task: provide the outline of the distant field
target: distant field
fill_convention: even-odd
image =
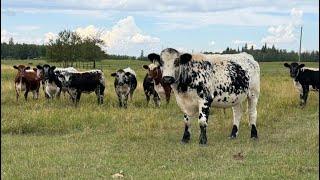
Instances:
[[[152,102],[147,106],[142,86],[142,82],[146,72],[142,67],[148,61],[127,61],[105,60],[101,62],[106,78],[105,104],[98,107],[94,93],[89,95],[83,94],[78,107],[74,107],[67,95],[59,100],[47,101],[41,88],[39,100],[33,100],[31,92],[27,103],[22,97],[16,102],[13,80],[16,72],[11,65],[29,62],[34,66],[45,61],[1,61],[1,177],[5,179],[61,179],[65,178],[80,179],[110,179],[112,175],[122,171],[126,179],[319,179],[319,93],[310,92],[307,106],[303,109],[299,108],[299,96],[294,87],[288,72],[282,62],[260,63],[261,73],[261,94],[258,106],[258,115],[257,126],[259,134],[259,141],[251,141],[247,112],[243,115],[238,138],[234,140],[227,139],[232,127],[232,109],[227,109],[225,115],[222,109],[212,109],[209,119],[208,136],[208,147],[202,147],[198,146],[199,129],[196,118],[192,118],[191,141],[188,145],[181,145],[180,141],[183,133],[183,114],[175,102],[174,95],[169,105],[163,105],[159,108],[155,108]],[[113,85],[113,79],[110,74],[120,68],[124,68],[129,66],[136,71],[138,80],[138,87],[134,95],[133,102],[129,102],[128,109],[119,109],[117,100]],[[318,63],[306,62],[306,66],[318,67]],[[234,158],[237,153],[242,153],[243,158]]]

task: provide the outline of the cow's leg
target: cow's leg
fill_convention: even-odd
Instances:
[[[76,91],[76,105],[79,103],[81,95],[81,91]]]
[[[233,126],[230,136],[230,138],[236,138],[238,134],[240,121],[241,120],[242,112],[241,103],[238,104],[233,107],[232,106],[233,112]]]
[[[210,107],[212,102],[212,98],[208,97],[206,98],[205,96],[199,103],[199,117],[198,121],[200,128],[199,144],[207,144],[207,140],[206,129],[208,124],[208,120],[210,109]]]
[[[153,99],[156,107],[160,107],[160,98],[159,94],[155,91],[154,92]]]
[[[19,94],[19,90],[17,90],[17,87],[15,87],[15,90],[16,90],[16,101],[18,101],[19,97],[20,94]],[[15,85],[16,86],[16,85]]]
[[[150,98],[150,92],[146,90],[145,89],[145,94],[147,102],[147,106],[149,104]]]
[[[122,95],[120,94],[118,94],[119,106],[120,107],[124,106],[123,105],[122,100]]]
[[[309,86],[307,85],[303,85],[302,88],[303,88],[303,92],[302,97],[300,94],[301,103],[300,101],[300,106],[303,107],[306,105],[309,91]]]
[[[128,96],[130,95],[128,94],[124,96],[123,103],[124,108],[127,108]]]
[[[169,104],[170,100],[170,95],[171,91],[165,90],[166,102],[166,104]]]
[[[24,95],[26,102],[27,100],[27,98],[29,90],[27,87]]]
[[[191,136],[190,129],[190,125],[191,125],[189,120],[189,116],[186,114],[184,114],[184,123],[185,127],[183,136],[181,142],[184,143],[188,143],[190,140]]]
[[[58,90],[55,95],[57,98],[58,99],[60,99],[61,91],[62,91],[62,87],[58,87],[57,86]]]
[[[249,118],[249,122],[251,126],[251,138],[255,138],[254,139],[258,138],[258,134],[256,126],[257,114],[257,105],[259,96],[259,92],[252,92],[250,96],[248,98],[248,108]]]
[[[33,97],[33,99],[36,99],[36,90],[34,90],[32,91]]]

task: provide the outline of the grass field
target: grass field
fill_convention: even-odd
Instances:
[[[258,115],[257,126],[260,140],[254,141],[250,139],[250,130],[247,112],[243,115],[238,138],[234,140],[227,139],[232,127],[232,109],[227,109],[225,115],[222,109],[212,109],[209,119],[208,136],[208,147],[202,147],[198,145],[199,129],[196,118],[192,118],[191,142],[186,145],[179,144],[183,133],[183,114],[175,102],[174,95],[169,105],[157,108],[151,103],[147,106],[142,87],[142,83],[145,72],[141,65],[149,62],[133,61],[102,61],[105,66],[104,71],[106,78],[105,104],[98,107],[94,93],[82,96],[78,107],[74,107],[67,96],[58,100],[46,101],[41,88],[39,100],[33,100],[31,92],[26,103],[22,97],[16,102],[13,80],[16,72],[11,66],[23,61],[1,61],[1,177],[7,179],[111,179],[113,174],[122,171],[126,179],[319,179],[319,94],[314,92],[310,92],[307,106],[303,109],[299,108],[299,96],[294,87],[287,69],[283,67],[283,63],[260,63],[261,73],[261,94],[258,106]],[[129,66],[135,70],[138,76],[138,87],[134,95],[133,102],[129,102],[128,109],[119,109],[113,85],[113,78],[109,75],[114,71]],[[318,67],[318,63],[304,63],[308,66]],[[35,66],[40,61],[32,61]],[[242,156],[235,156],[240,152]]]

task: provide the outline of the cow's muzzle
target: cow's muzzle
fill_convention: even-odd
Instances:
[[[162,79],[163,83],[167,84],[171,84],[170,85],[174,83],[175,81],[174,77],[170,76],[164,76]]]

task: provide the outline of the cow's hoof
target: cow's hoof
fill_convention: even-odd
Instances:
[[[258,135],[257,131],[256,126],[252,124],[251,133],[251,138],[253,138],[257,139],[258,137]]]
[[[205,136],[200,136],[199,144],[202,145],[206,145],[207,143],[207,137]]]
[[[189,142],[189,140],[185,140],[183,139],[179,142],[184,145],[184,144],[188,144]]]
[[[232,131],[229,137],[231,139],[235,139],[237,137],[238,129],[236,125],[233,125]]]
[[[199,144],[200,147],[208,147],[208,144]]]
[[[258,140],[258,137],[251,137],[251,139],[255,141]]]

